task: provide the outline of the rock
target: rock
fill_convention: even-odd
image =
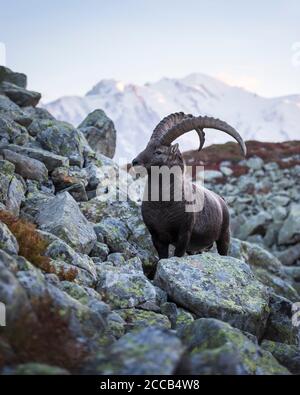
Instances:
[[[143,263],[143,266],[146,272],[152,272],[157,262],[157,253],[151,240],[151,237],[144,223],[141,215],[140,208],[137,204],[131,201],[120,201],[113,198],[108,198],[106,201],[99,198],[95,198],[88,202],[80,204],[81,210],[88,220],[95,223],[100,223],[104,219],[108,217],[113,218],[117,218],[124,223],[129,230],[129,238],[127,240],[134,249],[136,255],[139,256]]]
[[[266,232],[267,227],[269,223],[270,223],[272,219],[271,215],[264,211],[262,211],[257,215],[250,217],[245,224],[241,227],[239,231],[236,235],[236,237],[242,240],[246,240],[248,237],[256,234],[260,234],[264,235]]]
[[[29,157],[36,160],[41,162],[45,165],[49,172],[51,172],[55,169],[59,167],[64,166],[69,167],[69,162],[68,158],[64,157],[42,149],[38,148],[34,148],[14,145],[10,145],[5,148],[10,150]]]
[[[14,152],[9,150],[3,150],[3,154],[5,159],[10,162],[14,164],[15,168],[15,172],[24,177],[22,178],[35,180],[41,182],[48,180],[48,170],[42,162]]]
[[[25,201],[22,206],[21,215],[22,217],[26,219],[30,222],[35,223],[38,215],[49,202],[55,198],[55,196],[54,195],[47,192],[43,192],[40,191],[36,192],[28,193]]]
[[[89,373],[96,374],[140,375],[169,375],[174,374],[183,352],[183,348],[179,339],[171,332],[167,330],[153,327],[149,327],[140,331],[127,333],[111,346],[108,356],[99,355],[91,364],[89,369]]]
[[[200,317],[212,317],[222,319],[236,327],[254,334],[260,337],[264,330],[269,312],[268,304],[269,298],[264,286],[257,280],[247,264],[234,258],[220,256],[206,253],[206,254],[191,256],[183,258],[176,258],[164,259],[159,262],[154,280],[155,284],[167,292],[170,299],[179,304]]]
[[[36,219],[37,223],[42,230],[52,233],[60,238],[77,251],[82,253],[89,254],[93,248],[96,241],[96,235],[92,226],[81,213],[75,200],[67,193],[61,193],[59,195],[42,205],[41,204],[41,209]]]
[[[79,269],[81,269],[81,274],[84,275],[83,281],[92,287],[96,283],[97,277],[96,269],[94,264],[92,260],[88,256],[75,252],[71,247],[61,240],[55,240],[48,246],[45,255],[57,261],[62,261]],[[86,273],[82,273],[83,270]],[[65,266],[68,268],[68,265]]]
[[[279,237],[278,239],[279,245],[288,245],[295,244],[299,242],[300,242],[300,205],[298,204],[293,204],[291,207],[290,213],[279,233]]]
[[[264,165],[264,160],[259,157],[253,157],[249,159],[248,159],[245,164],[247,164],[245,165],[251,169],[256,170],[260,170],[262,169]]]
[[[3,223],[2,223],[0,219],[0,248],[9,254],[17,255],[19,250],[18,242],[17,241],[15,237],[10,231],[7,226]]]
[[[5,209],[9,211],[15,215],[19,215],[20,205],[25,196],[25,187],[23,182],[17,178],[14,174],[15,166],[11,163],[7,161],[0,160],[0,201],[4,206]]]
[[[1,329],[2,335],[12,346],[22,337],[23,326],[25,319],[36,324],[36,320],[32,308],[25,291],[12,273],[7,268],[11,263],[12,258],[4,252],[1,252],[0,257],[0,300],[6,307],[6,327]],[[17,352],[16,348],[14,352]]]
[[[39,141],[43,149],[50,151],[58,155],[69,158],[70,164],[75,165],[82,167],[84,159],[83,156],[83,147],[80,132],[76,129],[70,125],[66,123],[57,121],[47,121],[47,126],[46,124],[44,128],[37,136],[37,141]]]
[[[74,184],[62,190],[64,191],[61,192],[67,192],[78,202],[84,202],[88,201],[88,197],[84,186],[82,183],[77,183],[79,184]]]
[[[294,265],[300,257],[300,243],[296,245],[286,249],[284,251],[280,252],[277,254],[277,258],[281,261],[283,265],[290,266]]]
[[[295,345],[299,345],[299,333],[298,328],[294,326],[292,319],[293,313],[293,304],[288,300],[282,297],[276,295],[272,295],[270,302],[270,308],[271,310],[267,325],[266,331],[264,334],[264,339],[287,344]]]
[[[106,115],[103,110],[95,110],[87,116],[85,120],[78,127],[82,132],[86,138],[91,147],[98,153],[102,154],[110,158],[114,157],[116,146],[116,131],[113,123]]]
[[[220,169],[224,176],[229,177],[233,174],[233,170],[229,167],[225,166],[221,166]]]
[[[26,88],[27,84],[27,78],[25,74],[19,73],[14,72],[8,68],[4,66],[0,66],[0,83],[4,82],[9,82],[14,84],[22,88]]]
[[[2,144],[3,147],[7,144],[12,143],[19,145],[23,145],[27,143],[29,137],[26,128],[25,128],[19,124],[14,121],[7,118],[1,117],[0,120],[0,149]]]
[[[202,318],[195,321],[183,329],[180,334],[183,342],[187,349],[185,357],[178,371],[182,374],[207,375],[288,375],[289,371],[278,363],[271,353],[263,350],[259,346],[248,339],[243,333],[226,323],[213,319],[208,319]]]
[[[109,248],[106,244],[98,242],[96,242],[90,254],[91,257],[95,257],[100,258],[100,259],[103,263],[107,258],[109,253]]]
[[[276,273],[282,268],[281,262],[273,255],[268,251],[259,246],[243,241],[231,237],[231,243],[229,253],[229,255],[240,260],[244,261],[254,268],[259,268],[265,269],[271,272]]]
[[[13,102],[7,97],[0,94],[0,117],[3,118],[12,120],[22,126],[27,127],[32,123],[32,118],[26,113],[22,110],[21,111],[20,107]]]
[[[35,363],[29,363],[25,364],[18,365],[14,368],[10,369],[6,369],[4,372],[5,375],[16,375],[18,376],[29,375],[40,376],[38,375],[47,376],[61,376],[70,375],[70,373],[65,369],[59,367],[51,366],[45,364]]]
[[[126,331],[130,331],[138,329],[145,328],[152,326],[169,329],[171,328],[171,323],[168,318],[164,315],[155,313],[156,312],[141,310],[133,308],[129,309],[118,310],[118,313],[123,319],[126,323],[125,327]]]
[[[204,174],[206,183],[207,182],[213,182],[219,179],[222,179],[224,176],[222,172],[213,170],[206,170]]]
[[[265,285],[273,290],[273,292],[290,300],[294,302],[298,301],[299,297],[298,293],[293,286],[292,282],[289,278],[282,278],[275,274],[271,273],[266,270],[261,268],[256,268],[254,272],[259,281]],[[283,270],[281,276],[285,277],[283,273]]]
[[[25,200],[25,196],[26,188],[24,184],[24,181],[20,178],[22,177],[14,176],[11,180],[8,191],[6,203],[6,207],[8,211],[9,211],[16,216],[18,216],[19,215],[21,203]]]
[[[177,330],[181,330],[182,329],[186,326],[190,324],[194,321],[194,319],[193,315],[189,312],[182,308],[178,308],[177,311],[176,323],[175,327]]]
[[[27,114],[30,117],[35,120],[55,120],[55,119],[45,108],[28,106],[22,109],[26,115]]]
[[[123,265],[119,267],[113,266],[109,263],[102,263],[100,273],[98,270],[98,275],[99,283],[97,289],[105,302],[109,304],[112,308],[119,309],[125,309],[139,306],[147,301],[151,301],[155,302],[156,298],[156,292],[155,288],[145,276],[141,270],[137,270],[133,265]]]
[[[0,91],[1,93],[6,95],[8,98],[21,107],[31,106],[35,107],[37,105],[41,98],[41,94],[37,92],[27,90],[27,89],[18,86],[12,83],[8,82],[4,82],[0,83]]]
[[[262,348],[272,354],[282,366],[284,366],[292,373],[296,375],[300,375],[300,352],[299,347],[287,345],[287,344],[278,343],[270,341],[264,340],[261,345]]]

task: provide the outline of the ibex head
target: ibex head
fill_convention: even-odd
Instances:
[[[153,166],[177,166],[175,165],[183,166],[183,159],[177,144],[171,146],[172,142],[182,135],[193,130],[195,130],[198,134],[200,141],[199,151],[203,148],[205,141],[205,134],[203,129],[207,128],[221,130],[234,138],[240,145],[243,155],[246,156],[247,150],[244,141],[238,132],[232,127],[225,122],[211,117],[196,117],[182,113],[175,113],[168,116],[161,121],[154,130],[154,131],[146,148],[133,160],[132,165],[135,166],[142,166],[149,170]]]

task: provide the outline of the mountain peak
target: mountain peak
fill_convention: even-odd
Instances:
[[[46,107],[56,118],[68,121],[76,125],[82,121],[86,115],[96,109],[103,109],[114,122],[118,132],[117,153],[118,158],[132,158],[145,147],[153,129],[162,118],[171,113],[181,111],[198,115],[207,115],[222,119],[238,130],[245,140],[256,140],[277,142],[298,139],[298,129],[300,122],[300,104],[299,95],[289,96],[278,98],[264,98],[241,88],[231,86],[217,79],[201,73],[193,73],[183,78],[164,78],[159,81],[142,85],[128,84],[112,79],[102,80],[89,91],[86,96],[70,100],[62,98],[59,102],[49,103]],[[178,140],[182,150],[190,150],[197,146],[197,137],[195,133],[189,133]],[[208,131],[207,136],[207,144],[225,142],[231,139],[226,134],[218,131]]]

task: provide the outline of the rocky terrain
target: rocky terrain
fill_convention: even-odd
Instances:
[[[112,122],[101,109],[89,114],[78,128],[56,119],[44,109],[36,107],[40,99],[40,94],[26,90],[26,76],[0,67],[0,301],[6,305],[6,326],[0,327],[0,371],[5,375],[22,374],[187,374],[284,375],[300,373],[299,329],[300,321],[299,257],[296,253],[300,241],[299,216],[299,179],[296,167],[281,167],[277,163],[251,155],[247,161],[217,162],[209,167],[206,175],[211,187],[226,197],[232,209],[234,237],[228,257],[222,257],[212,251],[198,255],[159,261],[141,217],[139,204],[123,198],[127,191],[121,182],[116,188],[117,199],[108,192],[111,179],[107,166],[124,175],[111,158],[115,151],[116,132]],[[300,159],[294,153],[289,160],[282,158],[283,162]]]

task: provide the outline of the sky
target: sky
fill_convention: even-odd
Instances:
[[[300,93],[300,0],[93,0],[0,0],[0,42],[5,44],[7,66],[28,75],[30,88],[42,92],[44,103],[65,95],[83,95],[102,79],[110,78],[139,84],[156,81],[163,77],[180,78],[196,71],[217,77],[232,85],[241,86],[267,97]]]

